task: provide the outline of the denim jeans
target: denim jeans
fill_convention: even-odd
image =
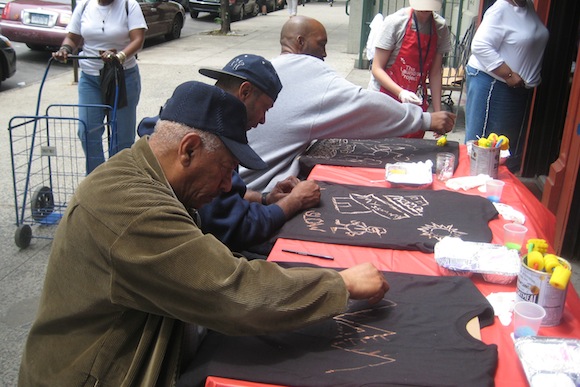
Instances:
[[[506,162],[506,166],[513,172],[518,172],[524,146],[527,116],[532,90],[524,88],[511,88],[504,83],[485,73],[470,66],[466,67],[466,90],[467,98],[465,110],[466,122],[466,130],[465,141],[474,140],[478,137],[486,137],[491,133],[507,136],[510,141],[510,151],[511,155]]]
[[[103,145],[103,137],[105,126],[105,117],[108,110],[100,107],[86,105],[103,105],[100,84],[100,77],[89,75],[82,72],[78,84],[79,106],[80,104],[79,115],[80,122],[78,133],[87,161],[87,175],[105,160]],[[108,140],[108,154],[110,158],[122,149],[131,147],[135,140],[136,114],[136,108],[140,99],[141,84],[138,66],[124,71],[127,94],[127,106],[116,111],[116,122]]]

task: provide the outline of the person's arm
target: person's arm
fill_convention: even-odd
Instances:
[[[393,50],[385,50],[377,47],[375,51],[375,55],[372,66],[372,74],[382,87],[394,95],[398,96],[399,101],[403,103],[412,103],[417,105],[421,105],[422,101],[414,92],[405,89],[398,85],[388,74],[385,69]]]
[[[244,251],[247,247],[267,241],[286,221],[286,217],[282,209],[275,205],[268,206],[261,204],[261,199],[254,201],[249,201],[243,198],[247,187],[237,172],[232,175],[232,190],[221,194],[211,202],[198,210],[201,220],[201,228],[203,232],[212,234],[231,249],[235,251]]]
[[[246,250],[250,246],[258,244],[268,240],[282,227],[285,221],[303,209],[317,206],[320,200],[320,188],[314,181],[299,182],[290,192],[285,194],[273,204],[267,205],[262,204],[261,198],[252,202],[246,199],[245,190],[245,184],[236,172],[232,177],[232,190],[227,193],[222,193],[217,199],[199,209],[201,220],[201,227],[204,233],[210,233],[233,250],[238,251]],[[283,190],[284,184],[268,193],[268,198],[276,198],[277,192]],[[254,194],[259,194],[255,191],[248,191]]]
[[[292,190],[300,181],[296,176],[290,176],[282,181],[278,182],[274,188],[269,192],[260,192],[249,189],[248,188],[243,196],[245,198],[243,199],[253,202],[261,203],[266,205],[273,204],[277,202],[289,194]]]
[[[69,32],[68,32],[63,41],[58,51],[52,53],[53,58],[61,62],[66,63],[68,56],[75,53],[82,42],[82,37],[79,35]]]
[[[390,92],[394,95],[398,95],[403,89],[395,82],[392,79],[385,70],[388,62],[392,53],[392,50],[387,50],[376,47],[375,50],[375,54],[372,65],[372,74],[379,83],[384,88]]]
[[[432,63],[429,75],[429,86],[431,93],[431,106],[435,112],[441,111],[442,81],[442,54],[436,53]]]
[[[525,83],[519,74],[512,70],[505,62],[491,72],[504,79],[507,85],[513,88],[520,87],[524,87]]]

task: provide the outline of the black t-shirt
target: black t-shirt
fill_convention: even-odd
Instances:
[[[478,242],[491,242],[492,233],[488,226],[488,221],[498,216],[498,212],[490,201],[483,197],[447,191],[393,189],[319,182],[321,189],[321,202],[319,207],[306,210],[296,215],[283,226],[276,237],[339,244],[406,250],[418,250],[429,253],[433,251],[435,243],[447,236],[458,237],[465,241]]]
[[[328,387],[383,386],[492,386],[498,359],[497,346],[485,344],[469,335],[465,328],[468,321],[479,315],[481,327],[493,324],[493,308],[467,277],[438,277],[386,272],[385,276],[391,288],[379,304],[370,307],[365,301],[350,301],[348,312],[295,332],[271,335],[243,337],[227,336],[210,331],[198,351],[193,362],[182,375],[178,386],[202,386],[206,377],[210,375],[249,381],[294,386]]]
[[[433,166],[433,173],[435,173],[436,161],[436,154],[442,152],[454,153],[456,159],[454,170],[458,168],[459,154],[459,143],[454,141],[448,141],[446,145],[442,147],[436,145],[436,140],[408,138],[386,138],[382,139],[327,139],[319,140],[309,147],[305,153],[299,157],[299,177],[306,178],[316,164],[377,168],[384,168],[387,163],[406,162],[423,162],[431,159]]]

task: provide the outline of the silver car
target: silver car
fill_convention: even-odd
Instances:
[[[256,0],[229,0],[229,11],[231,20],[242,20],[248,15],[256,16],[259,12],[259,7]],[[197,18],[200,12],[207,12],[216,16],[219,16],[220,12],[220,0],[189,0],[189,10],[192,18]]]

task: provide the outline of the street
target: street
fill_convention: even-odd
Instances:
[[[12,42],[16,51],[17,57],[17,71],[12,77],[2,82],[0,86],[0,92],[36,83],[41,81],[47,67],[47,63],[51,56],[51,52],[47,51],[34,51],[29,49],[24,43]],[[181,39],[202,32],[221,28],[218,24],[214,23],[213,16],[207,13],[201,13],[197,19],[192,19],[187,12],[185,23],[181,35]],[[72,63],[66,64],[55,63],[51,66],[48,78],[72,70]],[[164,43],[166,41],[162,38],[153,38],[145,42],[144,50]]]

